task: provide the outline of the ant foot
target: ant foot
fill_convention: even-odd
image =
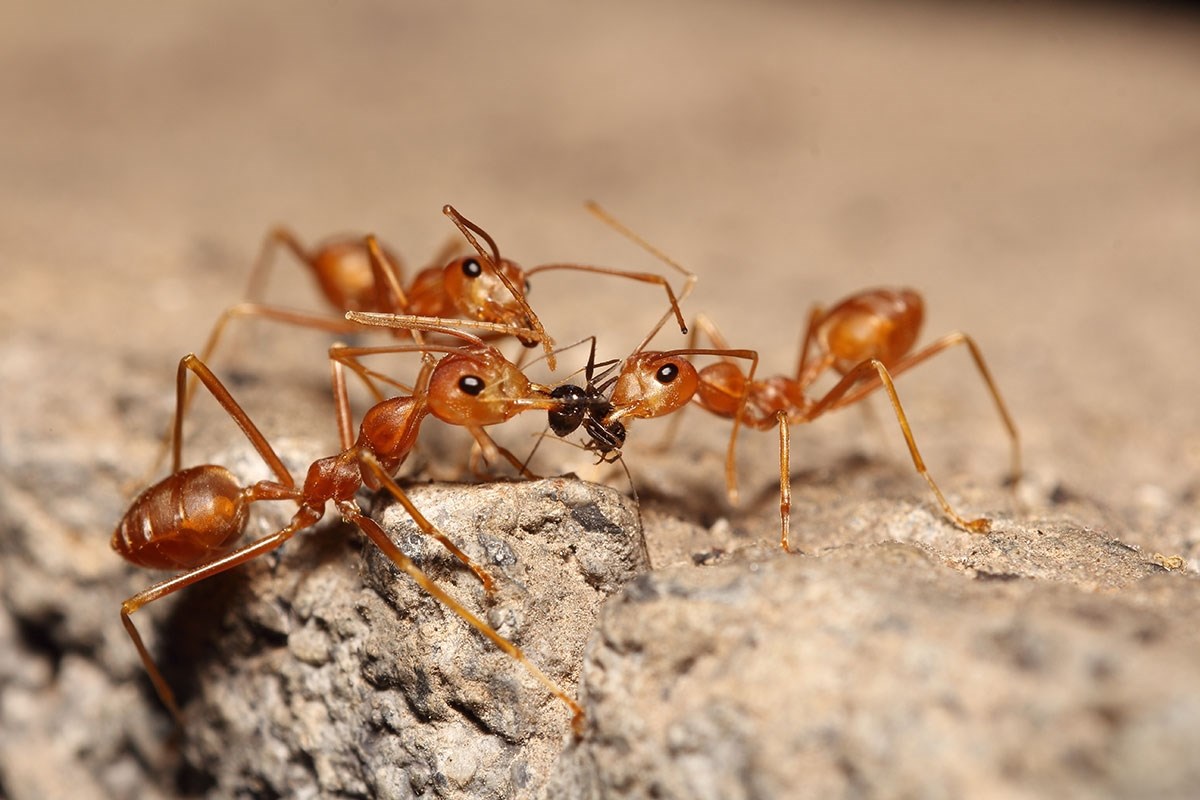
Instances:
[[[968,532],[978,534],[983,534],[991,531],[991,521],[986,518],[979,518],[974,520],[966,521],[964,527]]]

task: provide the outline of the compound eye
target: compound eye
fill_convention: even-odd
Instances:
[[[480,394],[485,387],[484,381],[477,376],[471,375],[464,375],[458,382],[459,389],[466,394],[472,396],[476,396]]]
[[[661,384],[665,385],[674,381],[679,375],[680,371],[678,365],[671,363],[667,363],[660,367],[655,374],[655,379]]]
[[[462,264],[462,270],[464,275],[469,278],[478,278],[482,273],[482,267],[478,261],[472,258],[466,258]]]

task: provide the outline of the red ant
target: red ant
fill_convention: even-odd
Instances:
[[[559,263],[541,265],[527,270],[501,255],[494,238],[448,204],[442,208],[479,255],[458,257],[441,266],[431,266],[417,273],[406,290],[403,286],[401,262],[388,247],[378,244],[373,237],[340,236],[328,239],[308,251],[291,231],[282,227],[270,230],[252,273],[247,293],[249,300],[226,309],[213,327],[200,358],[209,361],[228,322],[234,318],[252,316],[339,333],[357,331],[360,326],[344,318],[334,318],[263,305],[253,300],[261,293],[275,248],[283,246],[313,274],[326,301],[340,312],[368,312],[443,318],[450,327],[454,318],[497,323],[515,329],[532,329],[538,336],[521,338],[526,347],[542,342],[550,369],[555,370],[553,343],[525,298],[530,286],[529,278],[540,271],[569,270],[609,275],[663,286],[683,334],[688,332],[678,305],[690,292],[696,276],[683,269],[687,281],[679,299],[662,275],[579,264]],[[621,229],[596,203],[588,202],[585,208],[608,224]],[[484,250],[475,233],[487,243],[490,254]]]
[[[925,467],[893,383],[893,378],[954,345],[966,345],[995,403],[1012,441],[1012,480],[1020,475],[1019,435],[976,343],[966,334],[955,331],[917,352],[911,352],[924,317],[921,295],[910,289],[871,289],[850,296],[827,311],[815,306],[811,311],[795,375],[754,380],[758,354],[748,350],[728,350],[728,344],[708,319],[698,318],[693,339],[702,330],[719,349],[711,350],[691,348],[669,351],[637,351],[625,360],[607,401],[611,408],[591,423],[600,430],[612,430],[632,419],[664,416],[685,407],[693,398],[705,411],[734,420],[726,461],[727,489],[732,503],[737,501],[735,445],[740,424],[763,431],[778,427],[780,442],[780,508],[782,548],[789,550],[790,504],[790,426],[810,422],[828,412],[854,404],[881,387],[887,392],[916,469],[929,485],[945,515],[959,527],[971,533],[985,533],[991,525],[986,518],[966,519],[954,511]],[[816,400],[805,394],[814,381],[831,368],[842,376],[836,385]],[[722,360],[698,370],[684,357],[698,354],[719,355]],[[613,448],[594,435],[590,446],[604,457]],[[751,360],[750,370],[745,374],[734,358]]]
[[[490,595],[494,579],[427,520],[391,477],[411,451],[422,420],[429,415],[468,429],[484,449],[497,447],[482,429],[527,410],[557,407],[547,388],[531,382],[497,350],[477,337],[431,320],[409,319],[402,323],[412,329],[458,338],[465,344],[455,347],[394,346],[379,348],[332,347],[330,353],[342,453],[314,461],[300,487],[256,426],[212,371],[195,355],[184,356],[177,370],[172,474],[144,491],[132,504],[114,531],[111,546],[127,560],[145,568],[186,570],[131,597],[122,604],[121,619],[162,702],[182,725],[182,715],[171,691],[134,626],[130,615],[149,603],[278,548],[297,533],[318,523],[331,500],[344,520],[355,524],[399,569],[517,661],[571,710],[575,731],[582,730],[583,709],[511,643],[431,581],[358,506],[354,497],[361,487],[386,489],[409,513],[423,532],[436,538],[477,575]],[[189,374],[194,374],[240,428],[276,477],[243,487],[226,468],[212,464],[181,469],[181,449],[184,402]],[[430,350],[446,353],[434,366],[424,365],[411,395],[383,400],[364,413],[356,440],[351,441],[350,413],[343,366],[377,377],[357,364],[355,356],[366,353]],[[286,527],[236,549],[231,549],[245,530],[250,506],[258,501],[296,502],[299,508]],[[511,333],[534,336],[534,331],[514,329]]]

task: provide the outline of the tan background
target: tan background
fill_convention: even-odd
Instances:
[[[702,276],[688,311],[708,311],[736,343],[761,349],[768,368],[787,369],[808,304],[873,284],[912,284],[928,297],[930,332],[962,326],[980,339],[1022,424],[1031,471],[1051,471],[1130,510],[1160,489],[1169,499],[1188,487],[1199,459],[1192,344],[1200,328],[1195,316],[1200,123],[1193,24],[1164,18],[1074,11],[1010,14],[985,8],[853,6],[834,12],[787,3],[631,6],[567,13],[554,4],[448,5],[437,11],[366,5],[301,14],[280,5],[231,3],[153,10],[139,4],[61,6],[4,14],[2,234],[6,301],[0,314],[7,342],[62,342],[79,358],[112,366],[143,352],[169,362],[197,344],[210,317],[238,296],[263,229],[283,220],[311,238],[346,229],[380,231],[417,265],[447,237],[439,206],[450,201],[487,226],[525,264],[562,257],[651,268],[652,263],[580,213],[581,200],[594,197]],[[533,296],[557,338],[607,332],[620,309],[649,304],[636,289],[555,277]],[[973,380],[962,365],[944,364],[906,388],[915,412],[950,400],[944,386]],[[991,427],[948,414],[957,444],[993,439]],[[76,385],[69,363],[39,364],[59,390]],[[6,357],[5,383],[25,373],[11,350]],[[21,420],[8,434],[17,445],[37,420]]]
[[[142,472],[169,412],[174,364],[200,343],[211,319],[239,295],[267,225],[285,221],[308,239],[343,230],[376,230],[418,267],[452,231],[439,210],[448,201],[493,232],[507,254],[528,265],[562,259],[658,270],[660,266],[587,216],[581,202],[593,197],[702,277],[686,311],[714,317],[735,345],[758,348],[769,372],[790,370],[807,307],[870,285],[913,285],[927,297],[929,336],[960,327],[980,341],[1021,428],[1029,476],[1021,497],[1036,510],[1052,500],[1083,493],[1101,503],[1079,513],[1136,546],[1197,560],[1200,427],[1196,302],[1200,297],[1200,67],[1196,20],[1078,5],[1055,11],[1003,11],[986,6],[849,4],[836,10],[791,3],[611,3],[570,11],[555,3],[297,6],[227,2],[164,7],[137,3],[7,5],[0,13],[0,246],[0,451],[6,480],[23,500],[7,511],[45,527],[47,547],[71,547],[106,558],[108,532],[126,503],[119,486]],[[964,355],[947,355],[900,383],[920,442],[947,490],[997,482],[1007,461],[1004,437]],[[531,298],[560,342],[596,333],[607,356],[622,355],[661,309],[659,297],[640,287],[548,274]],[[263,328],[230,356],[247,375],[262,374],[275,408],[332,440],[332,419],[289,412],[322,392],[324,338]],[[858,449],[904,458],[886,416],[879,436],[847,413],[796,434],[796,468],[831,467]],[[712,468],[712,493],[719,494],[725,425],[693,411],[675,457],[694,455]],[[773,435],[745,436],[742,478],[769,493],[775,456]],[[310,286],[281,262],[270,292],[279,301],[316,307]],[[311,374],[284,374],[269,354],[297,353]],[[671,462],[648,453],[632,467]]]

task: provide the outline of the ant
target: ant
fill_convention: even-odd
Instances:
[[[660,417],[682,409],[692,400],[714,415],[734,419],[726,460],[727,491],[731,502],[737,503],[735,442],[740,426],[779,431],[781,547],[790,550],[790,426],[811,422],[825,413],[854,404],[882,387],[887,393],[917,471],[926,480],[944,514],[957,526],[970,533],[984,533],[991,527],[987,518],[967,519],[955,512],[925,467],[892,379],[957,344],[966,346],[992,398],[1012,442],[1012,482],[1018,480],[1021,470],[1018,432],[977,344],[965,333],[953,332],[920,350],[912,352],[923,320],[923,300],[915,290],[878,288],[854,293],[826,311],[818,306],[811,310],[795,376],[780,376],[756,380],[757,352],[731,349],[714,325],[704,317],[697,318],[691,343],[702,330],[718,349],[691,348],[668,351],[636,351],[624,361],[618,375],[611,381],[610,410],[589,424],[610,431],[632,419]],[[842,376],[822,397],[812,398],[807,393],[812,384],[829,369]],[[698,370],[684,356],[719,355],[721,360]],[[591,448],[606,457],[610,443],[594,436]],[[752,365],[746,374],[734,359],[749,359]]]
[[[490,597],[495,580],[426,519],[391,477],[413,449],[422,419],[431,414],[448,423],[466,427],[486,450],[498,447],[482,429],[526,410],[556,408],[560,402],[550,396],[549,388],[532,383],[496,349],[478,337],[434,320],[408,317],[395,326],[457,338],[464,343],[455,347],[405,345],[371,348],[331,347],[330,358],[342,452],[313,462],[300,486],[253,422],[203,360],[190,353],[179,362],[176,381],[176,415],[172,431],[172,473],[137,496],[116,528],[111,546],[128,561],[147,568],[185,570],[130,597],[122,604],[120,617],[161,700],[182,726],[183,718],[173,694],[133,624],[132,614],[147,604],[272,551],[322,519],[330,500],[344,520],[354,524],[405,574],[522,665],[571,711],[574,731],[582,731],[583,709],[515,646],[439,587],[390,540],[377,522],[363,514],[354,498],[360,488],[385,489],[405,508],[423,532],[437,539],[478,577]],[[186,384],[194,374],[243,432],[276,478],[244,486],[224,467],[211,464],[181,469],[182,430]],[[365,376],[381,377],[358,365],[357,355],[376,352],[400,352],[416,350],[445,353],[435,365],[424,364],[411,394],[383,400],[365,412],[353,442],[344,370],[347,366]],[[293,501],[299,508],[284,528],[233,550],[247,523],[250,506],[261,501]],[[534,336],[533,330],[512,329],[510,333]]]
[[[442,209],[478,254],[463,256],[418,272],[406,290],[403,286],[401,260],[373,237],[338,236],[325,240],[309,251],[288,228],[278,227],[269,231],[251,274],[246,301],[226,309],[215,324],[201,353],[201,360],[210,361],[226,325],[234,318],[251,316],[338,333],[350,333],[361,328],[351,321],[263,305],[254,299],[260,295],[276,248],[284,247],[311,272],[327,302],[340,312],[366,312],[443,318],[449,326],[454,318],[498,323],[516,329],[532,329],[538,335],[518,337],[527,348],[542,343],[550,370],[556,369],[552,342],[525,298],[531,287],[530,277],[541,271],[569,270],[609,275],[663,286],[682,332],[688,332],[678,304],[690,293],[696,276],[684,270],[687,281],[679,299],[662,275],[571,263],[544,264],[527,270],[502,255],[490,234],[447,204]],[[619,225],[591,200],[584,207],[603,221],[619,229]],[[449,253],[444,249],[434,264],[444,261]],[[487,243],[490,254],[484,250],[476,235]]]

